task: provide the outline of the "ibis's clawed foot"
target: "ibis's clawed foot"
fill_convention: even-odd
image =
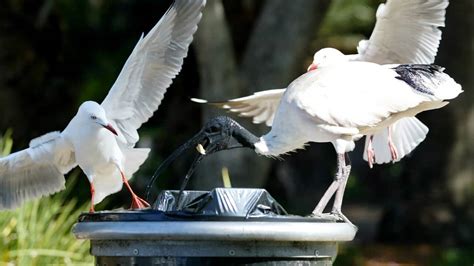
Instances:
[[[392,140],[391,127],[389,127],[388,130],[388,144],[391,155],[391,157],[392,161],[396,161],[398,158],[398,153],[396,148]]]
[[[314,219],[328,220],[334,222],[338,222],[336,221],[343,220],[331,213],[313,213],[308,217],[316,218]]]
[[[308,217],[311,217],[317,219],[328,220],[334,222],[342,221],[351,225],[354,226],[352,222],[343,214],[339,211],[334,211],[334,210],[329,213],[313,213]]]
[[[367,160],[370,168],[373,168],[373,166],[375,159],[375,153],[372,142],[373,140],[373,135],[371,135],[368,140],[367,151],[366,150],[367,156]]]
[[[337,220],[344,221],[344,222],[349,224],[355,227],[355,225],[343,214],[341,210],[336,210],[334,208],[331,212],[331,216],[332,214]]]
[[[398,158],[398,154],[396,149],[392,141],[391,140],[390,138],[388,143],[391,155],[392,161],[396,161]]]
[[[313,211],[311,216],[313,217],[330,219],[335,221],[340,220],[352,224],[346,216],[342,214],[341,209],[342,204],[343,196],[348,178],[350,173],[351,168],[350,161],[346,166],[346,159],[345,154],[338,154],[338,170],[332,183],[323,196],[316,207]],[[326,206],[330,199],[335,194],[333,208],[331,214],[324,214],[323,212]]]

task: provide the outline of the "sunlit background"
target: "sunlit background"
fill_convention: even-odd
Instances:
[[[447,68],[446,72],[462,85],[465,92],[445,108],[421,114],[418,118],[430,128],[427,138],[410,156],[395,164],[377,165],[371,170],[362,158],[363,140],[351,155],[353,166],[343,205],[343,213],[360,228],[353,243],[341,246],[336,265],[387,265],[391,263],[427,265],[472,265],[474,261],[474,94],[474,2],[470,0],[452,0],[447,12],[446,26],[436,63]],[[314,52],[323,47],[335,47],[346,53],[355,53],[358,41],[369,37],[373,28],[378,0],[287,1],[223,0],[209,0],[182,70],[170,88],[154,117],[140,129],[140,146],[152,147],[151,156],[132,180],[132,185],[142,196],[148,180],[158,166],[173,150],[199,130],[203,122],[211,117],[226,112],[191,103],[188,98],[201,97],[216,100],[242,96],[261,90],[285,87],[306,69]],[[151,29],[170,5],[171,1],[54,0],[36,1],[5,0],[0,3],[0,151],[3,155],[27,147],[29,140],[47,132],[64,129],[84,100],[102,101],[141,34]],[[305,149],[276,160],[260,157],[251,151],[229,151],[205,158],[188,189],[208,189],[223,185],[222,168],[228,167],[232,187],[264,187],[291,213],[303,215],[309,214],[331,181],[336,165],[336,155],[331,144],[311,144]],[[16,211],[0,213],[0,261],[23,265],[54,263],[91,263],[93,258],[88,255],[88,243],[75,240],[69,230],[80,212],[88,210],[89,184],[83,173],[77,169],[67,176],[68,189],[54,196],[30,203]],[[155,191],[178,188],[192,157],[176,162],[157,182]],[[124,190],[99,204],[97,210],[129,206],[129,194]],[[229,114],[255,133],[262,134],[269,130],[264,126],[253,126],[248,120]]]

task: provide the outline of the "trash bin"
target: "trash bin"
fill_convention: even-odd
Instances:
[[[91,254],[95,257],[96,265],[309,265],[331,265],[336,258],[338,242],[352,241],[357,229],[346,223],[300,216],[290,215],[263,189],[217,188],[211,191],[185,191],[178,200],[178,191],[162,191],[151,209],[135,211],[106,211],[82,214],[74,227],[73,232],[78,239],[89,239],[91,243]]]

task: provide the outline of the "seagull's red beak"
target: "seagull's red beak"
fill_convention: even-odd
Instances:
[[[311,63],[307,69],[307,72],[309,72],[317,69],[317,65],[313,63]]]
[[[102,126],[117,136],[118,136],[117,131],[113,128],[111,124],[110,123],[106,125],[102,125]]]

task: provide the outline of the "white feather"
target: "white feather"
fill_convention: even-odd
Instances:
[[[131,147],[139,140],[137,129],[151,117],[160,104],[167,89],[181,69],[183,60],[187,55],[189,46],[193,39],[193,35],[197,29],[197,25],[201,18],[201,12],[206,0],[177,0],[149,33],[138,41],[132,53],[126,62],[117,79],[102,104],[113,126],[120,131],[119,135],[123,137],[122,141]]]
[[[118,169],[113,169],[113,171],[106,174],[99,173],[94,176],[93,180],[94,188],[95,186],[94,204],[98,204],[106,197],[121,190],[123,185],[121,175]],[[123,171],[127,180],[131,179],[133,175],[139,168],[147,158],[150,151],[150,149],[138,148],[126,148],[123,150],[124,158],[124,167]]]
[[[31,148],[19,151],[8,156],[0,159],[0,209],[7,209],[16,208],[24,202],[31,199],[55,193],[63,189],[65,183],[64,174],[76,166],[71,146],[63,140],[58,132],[52,132],[30,141]]]
[[[414,150],[426,137],[429,130],[421,121],[414,117],[408,117],[400,120],[391,126],[392,134],[392,141],[397,151],[398,158],[393,161],[391,155],[388,143],[388,127],[373,136],[372,144],[375,156],[375,161],[373,163],[380,164],[399,161]],[[366,137],[363,159],[367,161],[367,155],[368,137]]]
[[[286,89],[273,89],[254,93],[254,94],[249,96],[238,98],[223,102],[211,102],[210,104],[234,112],[239,113],[240,116],[249,117],[253,117],[253,123],[258,124],[265,122],[266,126],[271,126],[274,118],[275,112],[278,107],[281,98]],[[205,100],[196,98],[192,98],[191,101],[198,103],[209,103]]]
[[[377,21],[371,36],[369,40],[363,40],[359,43],[358,50],[358,54],[351,57],[352,60],[373,62],[381,64],[397,63],[402,64],[409,63],[428,64],[433,63],[437,52],[442,33],[439,27],[444,27],[446,9],[449,3],[449,0],[412,0],[408,1],[388,0],[386,4],[381,4],[378,9],[376,15]]]

